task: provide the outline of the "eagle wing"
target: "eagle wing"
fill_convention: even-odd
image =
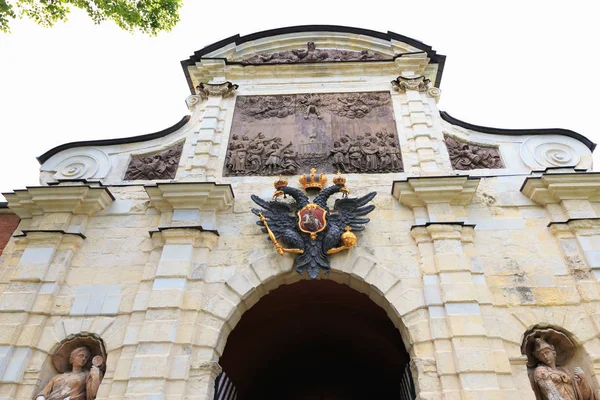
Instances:
[[[262,214],[265,217],[269,227],[275,236],[277,240],[281,240],[289,247],[303,249],[304,243],[296,229],[298,218],[294,212],[290,204],[277,201],[266,201],[255,195],[251,195],[251,199],[263,209],[252,208],[252,212],[256,215]],[[258,220],[256,224],[261,226],[264,233],[268,232],[262,221]]]
[[[375,209],[375,205],[366,204],[376,196],[377,192],[372,192],[364,196],[356,198],[342,198],[335,201],[333,212],[328,219],[329,229],[324,239],[323,247],[326,252],[337,245],[347,225],[354,231],[360,231],[364,230],[364,225],[370,221],[370,218],[363,217]]]

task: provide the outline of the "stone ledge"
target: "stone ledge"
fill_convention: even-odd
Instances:
[[[577,200],[600,201],[600,173],[546,173],[539,177],[527,177],[521,188],[521,192],[537,204],[544,205],[558,203],[564,200]]]
[[[13,235],[13,237],[21,237],[38,236],[35,234],[39,234],[50,233],[48,234],[56,233],[64,235],[72,235],[80,237],[82,239],[86,239],[86,236],[84,234],[77,232],[67,232],[63,230],[21,230],[22,233]]]
[[[42,215],[46,213],[70,213],[77,214],[92,215],[104,209],[110,205],[115,198],[106,187],[94,187],[87,185],[79,185],[77,186],[57,186],[29,187],[23,190],[17,190],[12,193],[3,193],[8,202],[8,207],[14,211],[20,218],[30,218],[36,215]]]
[[[431,177],[409,178],[405,181],[394,181],[392,188],[392,195],[401,203],[412,208],[432,204],[446,203],[452,205],[466,205],[471,202],[476,192],[480,179],[466,176],[446,176],[444,177]]]
[[[221,236],[217,230],[204,229],[201,225],[198,226],[183,226],[163,227],[159,227],[155,230],[149,231],[149,234],[151,238],[155,235],[153,234],[161,233],[168,230],[187,229],[196,230],[200,232],[204,232],[211,233],[217,236]]]
[[[227,184],[217,184],[214,182],[181,182],[179,183],[159,183],[154,186],[145,186],[145,189],[151,201],[152,205],[162,212],[168,212],[177,209],[195,209],[220,211],[232,207],[234,195],[231,185]]]

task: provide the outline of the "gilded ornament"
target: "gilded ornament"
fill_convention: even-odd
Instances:
[[[275,184],[276,190],[273,201],[266,201],[255,195],[250,197],[262,209],[252,209],[253,213],[259,217],[257,224],[262,226],[269,239],[273,244],[278,254],[282,255],[287,252],[298,254],[295,260],[296,269],[301,275],[306,271],[311,279],[317,278],[321,270],[328,272],[330,268],[330,255],[354,247],[357,242],[357,237],[352,231],[361,231],[370,220],[364,216],[374,210],[375,206],[368,203],[375,197],[376,191],[358,198],[348,198],[344,178],[339,174],[335,179],[336,184],[321,190],[312,201],[300,190],[287,185]],[[336,193],[344,193],[343,197],[335,201],[333,210],[328,209],[327,200]],[[317,177],[314,167],[311,171],[313,184],[324,184],[325,180],[322,174]],[[276,199],[282,195],[289,195],[295,203],[280,202]],[[310,184],[309,179],[305,177],[305,181]]]

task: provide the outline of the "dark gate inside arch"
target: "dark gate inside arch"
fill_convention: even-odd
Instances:
[[[230,335],[220,363],[226,375],[217,380],[224,389],[226,383],[235,387],[235,391],[228,389],[231,394],[229,398],[217,387],[217,400],[272,400],[319,400],[386,399],[412,400],[416,397],[409,366],[409,356],[405,349],[399,332],[382,309],[364,295],[347,286],[328,280],[316,280],[281,286],[264,297],[245,314]]]

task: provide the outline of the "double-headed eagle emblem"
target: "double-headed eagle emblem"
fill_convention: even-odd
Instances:
[[[276,190],[272,201],[266,201],[255,195],[251,196],[252,200],[263,209],[251,209],[260,219],[257,224],[263,226],[263,232],[268,234],[278,253],[282,255],[287,252],[298,254],[295,261],[297,273],[303,274],[306,270],[311,279],[317,278],[321,269],[328,273],[330,266],[330,255],[353,247],[358,240],[352,231],[362,231],[370,219],[363,217],[374,210],[375,206],[367,203],[375,197],[376,191],[358,198],[347,198],[349,191],[345,186],[346,180],[339,173],[334,179],[334,185],[320,191],[311,202],[308,196],[298,189],[289,187],[287,180],[280,178],[274,184]],[[323,174],[316,176],[316,169],[311,169],[310,179],[304,175],[299,179],[306,189],[322,189],[327,179]],[[327,204],[329,197],[340,192],[344,195],[336,200],[331,211]],[[289,195],[296,203],[279,201],[280,196],[286,197]]]

